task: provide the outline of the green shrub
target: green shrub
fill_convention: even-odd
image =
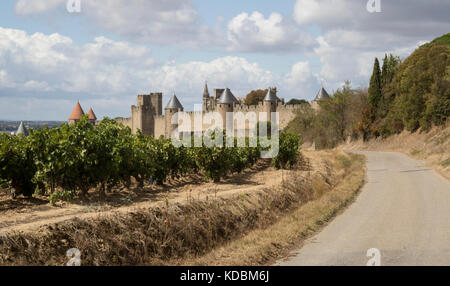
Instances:
[[[13,197],[21,194],[27,197],[31,197],[36,188],[36,184],[33,179],[36,172],[36,167],[30,145],[26,137],[21,136],[12,136],[4,134],[0,134],[0,181],[4,182],[8,182],[8,184],[12,189],[12,193]]]
[[[279,152],[276,157],[272,159],[272,164],[275,168],[280,169],[292,168],[298,161],[300,154],[301,145],[301,140],[299,136],[295,134],[287,132],[282,132],[279,137]]]
[[[49,203],[53,206],[57,203],[55,202],[61,201],[72,202],[73,200],[73,194],[72,192],[67,190],[62,190],[64,191],[56,191],[51,194],[49,198]]]

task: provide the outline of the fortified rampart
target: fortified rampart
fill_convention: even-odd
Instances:
[[[279,126],[282,131],[294,118],[298,109],[302,108],[302,104],[292,105],[284,105],[276,95],[275,89],[269,88],[265,99],[257,105],[249,105],[241,104],[234,96],[229,89],[214,89],[213,96],[209,96],[208,88],[205,84],[205,90],[203,94],[203,111],[184,111],[183,107],[175,95],[172,97],[163,114],[162,99],[162,93],[152,93],[148,95],[137,95],[137,105],[131,106],[131,118],[116,118],[116,121],[131,128],[134,134],[139,130],[144,134],[158,138],[162,136],[168,137],[178,128],[179,134],[190,132],[200,131],[195,129],[201,126],[201,131],[205,131],[215,125],[221,125],[225,129],[227,112],[233,114],[233,122],[235,131],[241,130],[243,126],[238,126],[238,121],[245,122],[244,128],[247,132],[257,126],[250,124],[250,119],[256,118],[259,122],[262,116],[265,121],[270,121],[270,113],[277,112],[279,117]],[[312,103],[316,106],[318,101],[329,97],[323,87],[316,98]]]

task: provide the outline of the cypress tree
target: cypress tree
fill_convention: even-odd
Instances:
[[[373,108],[375,110],[377,110],[380,101],[382,96],[381,74],[378,58],[375,58],[375,61],[372,76],[370,81],[370,85],[368,91],[368,100],[369,106]]]
[[[390,77],[389,72],[390,67],[389,66],[389,60],[387,54],[385,54],[385,56],[383,60],[383,63],[381,77],[381,87],[384,88],[390,82],[389,77]]]

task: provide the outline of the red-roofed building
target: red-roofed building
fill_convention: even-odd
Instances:
[[[85,114],[79,102],[80,101],[78,101],[71,114],[68,119],[69,124],[72,124],[81,119],[84,114]]]
[[[97,118],[92,108],[90,108],[87,114],[88,114],[89,117],[88,118],[89,122],[93,124],[94,125],[95,125]]]

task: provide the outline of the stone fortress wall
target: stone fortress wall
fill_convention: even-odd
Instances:
[[[203,111],[184,111],[182,107],[178,110],[165,109],[165,113],[163,116],[162,99],[162,93],[152,93],[148,95],[138,95],[137,100],[137,105],[131,106],[131,118],[116,118],[116,121],[131,128],[134,134],[140,129],[143,134],[157,138],[162,136],[169,137],[171,133],[176,126],[170,124],[173,114],[180,111],[181,123],[178,127],[180,133],[189,132],[194,131],[195,120],[200,117],[205,118],[213,118],[213,114],[214,110],[221,114],[223,123],[226,112],[231,110],[234,114],[235,123],[238,115],[247,117],[248,113],[255,113],[258,121],[261,112],[276,111],[279,115],[279,124],[282,131],[295,116],[296,111],[300,109],[302,105],[283,105],[280,100],[276,103],[260,102],[258,105],[252,106],[236,103],[231,105],[221,104],[217,104],[219,98],[224,89],[214,89],[214,95],[210,97],[206,85],[203,100]],[[210,123],[203,122],[202,131],[206,130],[214,124],[214,120],[212,119]],[[255,127],[249,125],[247,121],[245,127],[246,131]],[[170,118],[166,118],[166,114],[170,114]],[[238,126],[234,125],[237,131]]]

